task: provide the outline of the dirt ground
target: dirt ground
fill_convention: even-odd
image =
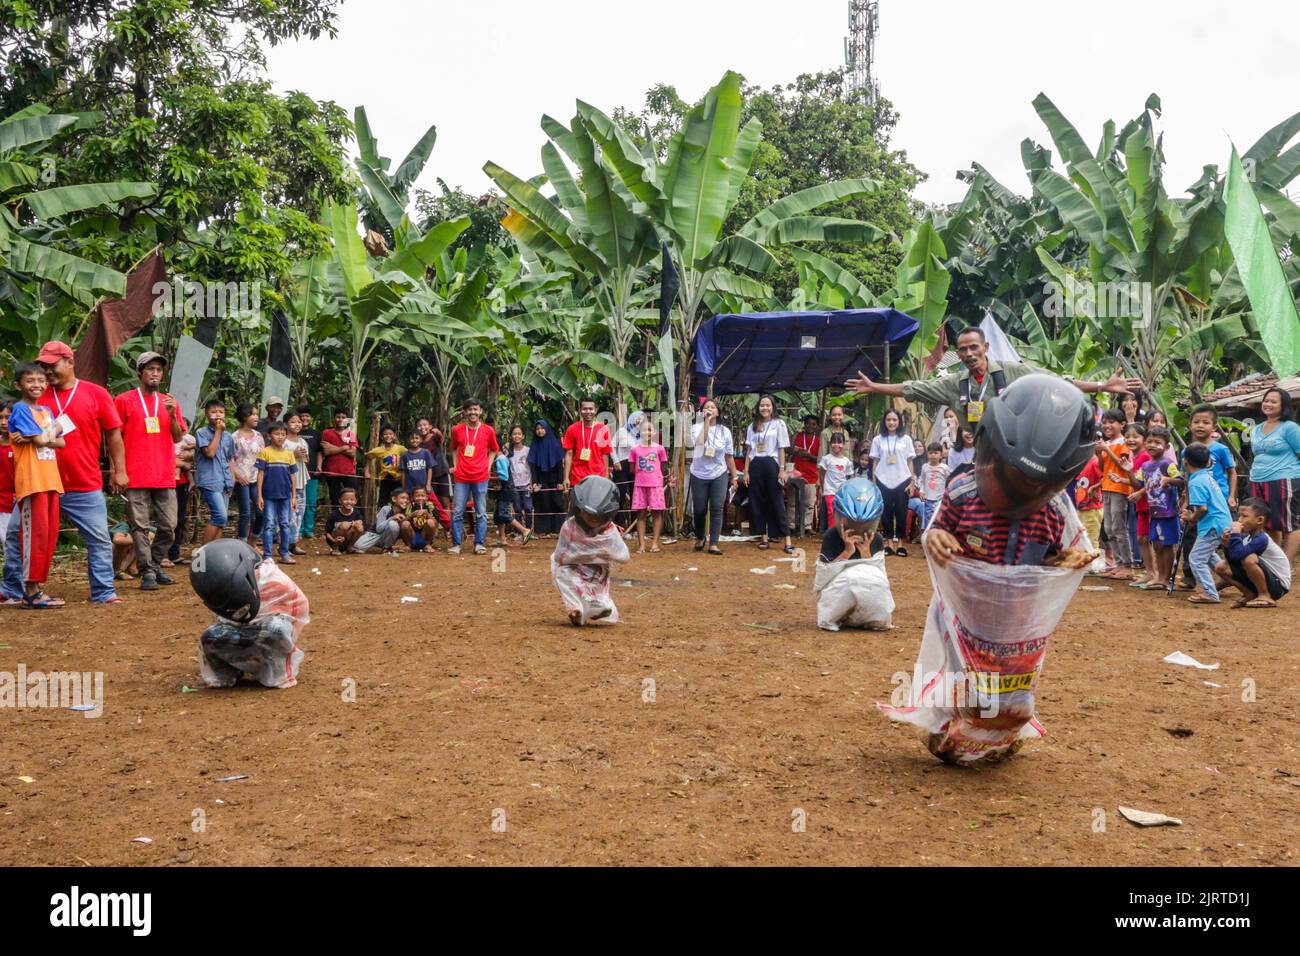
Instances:
[[[128,588],[126,605],[90,608],[82,565],[60,567],[56,590],[72,604],[61,612],[0,611],[0,669],[104,671],[106,705],[98,720],[67,710],[0,709],[0,865],[393,864],[1296,864],[1300,829],[1300,756],[1295,732],[1300,676],[1295,598],[1276,611],[1205,609],[1090,577],[1072,604],[1050,647],[1039,691],[1039,715],[1049,733],[1002,766],[959,770],[935,761],[911,730],[879,717],[873,703],[889,699],[892,674],[911,671],[930,589],[923,560],[914,555],[888,564],[899,609],[890,633],[824,632],[815,627],[810,578],[749,544],[731,543],[722,557],[695,555],[685,543],[635,559],[616,574],[635,583],[616,588],[623,624],[582,629],[568,625],[549,579],[547,542],[508,552],[498,574],[489,555],[311,556],[290,571],[311,598],[313,619],[301,639],[307,654],[298,688],[181,692],[197,684],[196,636],[211,619],[185,583],[152,595]],[[1119,804],[1182,818],[1183,826],[1140,829],[1118,817]],[[1207,672],[1161,663],[1175,649],[1222,667]],[[1256,700],[1243,702],[1245,680],[1253,680]],[[776,563],[776,575],[749,573]]]

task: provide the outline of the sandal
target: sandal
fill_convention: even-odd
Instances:
[[[763,541],[759,543],[758,548],[761,550],[766,550],[770,549],[770,541]]]
[[[693,549],[696,552],[700,552],[704,550],[706,545],[705,546],[705,541],[701,540],[696,542]]]
[[[1277,603],[1267,598],[1257,598],[1247,602],[1243,607],[1250,608],[1277,608]]]
[[[1187,598],[1187,602],[1195,604],[1218,604],[1221,602],[1216,599],[1212,599],[1200,594],[1195,594]]]
[[[1243,597],[1233,601],[1229,606],[1233,609],[1240,609],[1246,607],[1250,599]]]
[[[648,549],[649,553],[660,553],[662,548],[655,546]]]
[[[796,550],[792,545],[787,545],[783,547],[784,553],[789,554],[794,554]]]
[[[907,557],[908,555],[907,549],[901,546],[895,550],[895,555],[899,557]]]
[[[34,594],[23,594],[22,603],[22,609],[54,609],[66,607],[66,603],[63,599],[46,595],[39,591]]]
[[[708,548],[707,554],[718,556],[722,555],[722,550],[715,545]]]

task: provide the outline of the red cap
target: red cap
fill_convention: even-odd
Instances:
[[[71,348],[63,342],[57,341],[50,341],[43,346],[37,357],[37,362],[52,364],[62,359],[74,360],[74,354]]]

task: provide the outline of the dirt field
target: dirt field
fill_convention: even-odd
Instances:
[[[732,543],[721,558],[693,554],[685,544],[635,559],[617,574],[636,583],[615,590],[625,623],[586,630],[569,626],[548,577],[546,542],[508,553],[505,572],[490,573],[491,557],[432,555],[309,557],[291,571],[313,602],[301,682],[296,689],[181,692],[196,685],[196,636],[211,619],[184,583],[153,595],[127,589],[128,605],[91,609],[82,567],[60,568],[57,592],[77,603],[60,612],[0,611],[0,669],[104,671],[106,710],[97,720],[67,710],[0,710],[0,864],[195,865],[250,864],[1296,864],[1300,826],[1300,760],[1295,731],[1300,675],[1295,599],[1276,611],[1206,609],[1121,587],[1079,593],[1052,641],[1040,689],[1039,713],[1049,733],[1002,767],[951,769],[930,756],[910,729],[888,723],[873,707],[892,691],[891,674],[911,671],[930,588],[921,558],[891,559],[898,627],[887,634],[818,631],[812,608],[810,574],[751,575],[781,554]],[[1118,817],[1118,804],[1179,816],[1184,826],[1140,829]],[[1223,666],[1213,673],[1160,662],[1175,649]],[[1242,702],[1245,678],[1255,680],[1257,700]],[[1105,811],[1105,832],[1094,832],[1094,807]],[[806,832],[791,829],[797,809],[805,813]],[[355,680],[355,703],[343,700],[348,678]],[[643,701],[645,679],[654,681],[654,701]]]

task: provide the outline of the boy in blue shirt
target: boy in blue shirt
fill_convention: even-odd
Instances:
[[[1184,453],[1184,463],[1188,474],[1187,485],[1187,506],[1182,513],[1183,520],[1188,523],[1187,534],[1196,536],[1189,558],[1193,576],[1202,589],[1187,599],[1193,604],[1219,604],[1219,596],[1215,583],[1213,569],[1220,540],[1232,523],[1226,496],[1210,470],[1212,453],[1206,445],[1198,442],[1187,446]]]
[[[226,430],[224,402],[213,398],[206,403],[205,412],[208,423],[196,433],[197,450],[195,472],[195,484],[209,512],[209,521],[204,530],[201,545],[219,538],[228,520],[228,501],[234,482],[230,462],[234,454],[234,440]]]

